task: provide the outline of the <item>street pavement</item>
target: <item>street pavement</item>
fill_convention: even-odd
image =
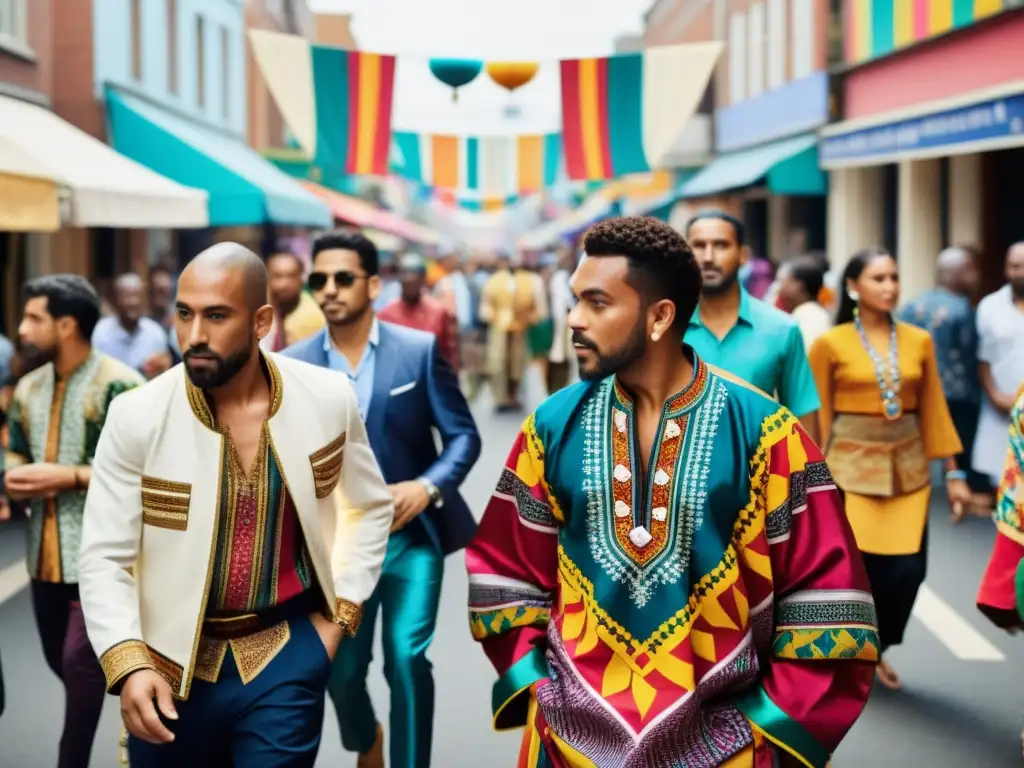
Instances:
[[[832,761],[833,768],[915,767],[954,768],[998,768],[1022,765],[1019,734],[1024,723],[1024,637],[1011,637],[988,625],[974,607],[974,597],[994,535],[990,521],[975,518],[953,528],[939,500],[932,513],[929,573],[903,646],[892,651],[889,659],[904,679],[904,690],[893,694],[877,687],[864,713]],[[0,647],[7,692],[7,710],[0,719],[0,768],[48,768],[54,765],[62,723],[63,701],[61,686],[45,666],[37,638],[21,560],[25,552],[19,523],[0,528]],[[437,635],[431,653],[436,677],[437,699],[433,762],[435,768],[510,768],[515,764],[519,733],[495,734],[490,725],[491,666],[469,636],[465,605],[467,583],[461,554],[448,558]],[[494,417],[484,397],[475,409],[485,451],[463,488],[472,509],[482,511],[520,423],[518,416]],[[93,768],[113,768],[118,765],[119,716],[116,698],[107,702],[92,760]],[[323,741],[317,768],[352,768],[356,759],[341,749],[333,710],[328,702]],[[388,698],[378,653],[371,671],[370,691],[380,719],[386,720]]]

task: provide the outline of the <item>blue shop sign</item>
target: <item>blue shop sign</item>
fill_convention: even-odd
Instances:
[[[821,165],[839,164],[851,160],[884,159],[888,157],[939,149],[974,143],[988,142],[1018,136],[1024,145],[1024,93],[1010,97],[998,99],[833,136],[823,136],[820,145]]]

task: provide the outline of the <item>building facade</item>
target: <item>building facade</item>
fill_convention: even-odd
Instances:
[[[287,130],[279,110],[256,63],[250,45],[247,39],[246,66],[248,77],[248,137],[250,145],[261,152],[271,149],[281,148],[287,146]],[[312,38],[314,31],[314,17],[303,0],[246,0],[244,21],[247,29],[262,29]]]
[[[947,245],[970,245],[981,249],[987,289],[1002,283],[1002,261],[1008,244],[1024,239],[1020,178],[1024,177],[1024,59],[1019,52],[1024,35],[1024,11],[1015,0],[939,0],[923,5],[863,0],[846,3],[844,21],[844,67],[834,89],[841,119],[822,131],[821,160],[831,179],[829,258],[838,267],[857,249],[877,243],[890,248],[900,263],[904,298],[909,298],[933,286],[936,254]]]
[[[52,66],[53,55],[52,40],[52,0],[0,0],[0,96],[27,101],[47,107],[51,104],[53,79]],[[28,275],[26,268],[32,264],[38,264],[48,251],[49,236],[22,232],[6,232],[0,216],[0,332],[14,333],[20,313],[20,286]],[[0,173],[0,202],[4,197],[4,176]]]
[[[715,74],[714,143],[717,158],[682,188],[691,206],[716,205],[739,213],[746,222],[753,252],[779,262],[805,251],[824,249],[826,237],[826,179],[819,169],[816,130],[828,122],[831,10],[829,0],[714,0],[710,17],[713,34],[726,41],[726,53]],[[708,22],[696,17],[705,29]]]

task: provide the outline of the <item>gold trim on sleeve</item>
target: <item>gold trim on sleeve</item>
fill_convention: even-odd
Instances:
[[[131,673],[143,669],[156,670],[155,664],[146,644],[139,640],[127,640],[113,646],[103,653],[99,660],[106,679],[107,691],[112,693],[122,680]]]
[[[337,597],[333,619],[334,623],[342,627],[344,634],[350,637],[355,635],[359,627],[361,620],[363,611],[362,607],[344,599],[338,598]]]

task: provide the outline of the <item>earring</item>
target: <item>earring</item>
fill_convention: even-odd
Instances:
[[[848,295],[851,300],[856,303],[859,303],[859,293],[854,290],[848,290]]]
[[[651,338],[653,342],[657,342],[660,338],[660,333],[659,335],[657,332],[653,333],[652,332]]]

